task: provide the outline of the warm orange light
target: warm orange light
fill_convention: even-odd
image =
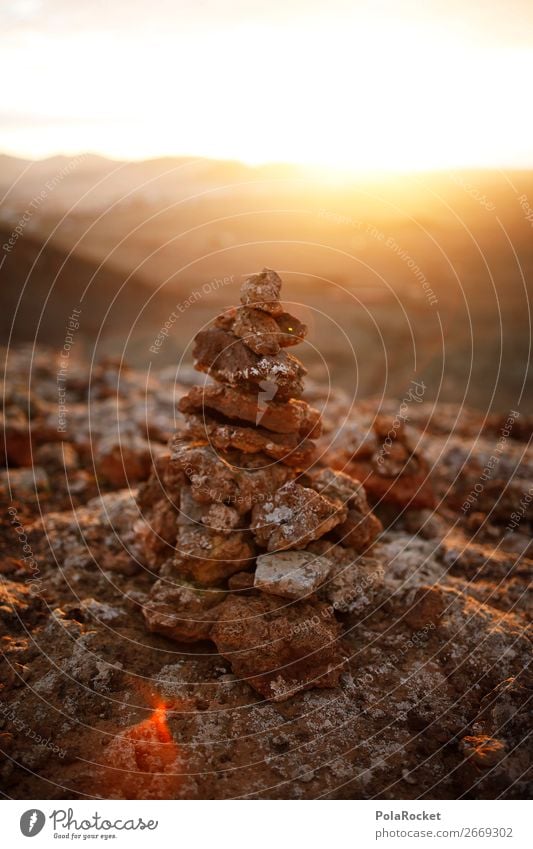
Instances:
[[[104,761],[103,788],[103,795],[109,798],[131,799],[154,798],[174,798],[178,795],[181,784],[181,774],[183,767],[183,758],[168,726],[168,712],[171,706],[158,699],[156,705],[148,718],[129,728],[114,738],[107,748]]]

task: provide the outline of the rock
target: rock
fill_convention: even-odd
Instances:
[[[528,798],[532,787],[530,779],[533,758],[528,743],[530,732],[530,708],[533,691],[533,683],[530,669],[502,681],[482,699],[469,733],[462,738],[460,746],[465,759],[461,769],[464,785],[471,786],[476,798],[494,799],[506,794],[509,787],[513,787],[518,798]]]
[[[268,430],[283,434],[297,434],[301,437],[317,438],[320,434],[320,413],[303,401],[292,398],[285,403],[279,403],[273,400],[260,401],[258,395],[241,392],[228,386],[210,384],[202,387],[192,387],[188,393],[180,399],[179,408],[182,413],[191,413],[215,411],[230,419],[235,419],[252,423]]]
[[[183,436],[188,437],[192,440],[204,440],[208,442],[214,447],[223,451],[234,449],[250,454],[262,453],[266,456],[292,466],[300,468],[307,467],[314,459],[316,452],[315,444],[309,440],[301,440],[299,436],[294,434],[276,434],[261,428],[242,427],[231,424],[220,424],[206,416],[197,416],[187,415],[186,420],[186,426]]]
[[[357,613],[372,608],[379,601],[384,582],[385,569],[383,562],[376,557],[367,557],[360,555],[356,549],[345,547],[333,542],[321,540],[309,544],[308,550],[329,560],[332,565],[329,577],[320,590],[320,596],[331,604],[335,611],[345,614]]]
[[[207,507],[201,520],[204,525],[212,530],[219,531],[231,531],[241,526],[241,517],[235,509],[227,505],[215,503]]]
[[[217,608],[226,596],[224,592],[202,589],[194,585],[185,583],[179,586],[169,585],[167,581],[158,580],[153,586],[148,603],[143,607],[143,615],[149,632],[157,633],[179,642],[190,643],[209,639],[211,628],[217,617]]]
[[[3,466],[6,459],[8,465],[27,466],[32,465],[32,437],[30,424],[22,410],[13,407],[4,414],[0,413],[0,446]]]
[[[304,340],[307,335],[308,330],[307,326],[288,313],[285,312],[275,318],[278,325],[280,332],[278,339],[281,347],[287,347],[299,344]]]
[[[361,514],[358,510],[349,508],[346,520],[335,529],[335,536],[342,544],[356,549],[357,551],[364,552],[368,550],[381,532],[383,527],[381,522],[371,511]]]
[[[18,501],[22,503],[32,503],[41,502],[44,494],[48,492],[50,485],[49,478],[44,468],[36,465],[32,467],[10,469],[5,471],[0,472],[0,494],[5,497],[6,501]]]
[[[346,519],[347,511],[334,502],[310,489],[291,481],[277,490],[263,503],[255,505],[252,511],[251,529],[258,544],[265,547],[270,551],[294,548],[299,549],[305,548],[308,542],[319,538]]]
[[[280,345],[278,340],[279,328],[274,318],[267,313],[257,309],[243,307],[237,310],[231,329],[234,334],[243,340],[246,346],[259,355],[276,355],[280,350]]]
[[[233,530],[241,526],[242,519],[239,513],[234,508],[222,503],[203,504],[198,502],[193,496],[193,489],[188,485],[182,487],[180,494],[180,504],[178,520],[178,526],[194,526],[203,525],[211,530],[224,532]]]
[[[143,553],[144,562],[151,568],[157,571],[164,561],[173,555],[175,551],[179,519],[177,511],[169,499],[165,498],[157,501],[152,505],[151,509],[135,522],[134,527],[137,545]]]
[[[254,582],[254,587],[267,593],[291,599],[299,599],[304,598],[317,591],[327,578],[332,568],[332,563],[325,558],[306,551],[288,551],[288,552],[260,555],[257,559],[257,564]]]
[[[445,605],[446,599],[439,586],[423,586],[416,590],[412,598],[412,602],[407,610],[405,614],[405,620],[410,627],[416,631],[424,629],[428,625],[438,627],[445,611]]]
[[[249,535],[241,531],[225,533],[214,531],[202,526],[180,526],[176,546],[176,555],[173,561],[174,572],[192,580],[201,586],[210,586],[219,584],[233,573],[245,570],[252,562],[255,551]]]
[[[283,313],[275,318],[262,310],[244,307],[230,309],[215,320],[215,325],[227,331],[231,331],[242,340],[251,350],[260,355],[274,355],[278,353],[281,347],[288,347],[302,343],[307,333],[307,327],[296,318],[287,313]]]
[[[43,580],[38,580],[38,576],[35,576],[34,581],[28,585],[17,582],[7,581],[4,576],[0,583],[0,638],[12,632],[19,633],[24,633],[26,627],[33,627],[43,616],[46,607],[40,596],[44,588]]]
[[[40,446],[36,449],[34,458],[38,465],[40,465],[50,474],[63,473],[77,469],[79,465],[79,458],[77,452],[71,443],[65,441],[63,442],[56,442],[46,443]]]
[[[386,585],[393,592],[399,592],[412,602],[416,591],[419,587],[437,584],[447,572],[447,568],[441,559],[442,551],[438,542],[425,539],[401,532],[389,531],[373,549],[373,553],[384,562],[386,573]]]
[[[254,580],[254,574],[250,572],[239,572],[229,577],[228,582],[228,588],[233,592],[241,592],[251,590],[253,590]]]
[[[318,492],[339,503],[347,509],[347,516],[345,521],[336,527],[335,536],[343,545],[361,551],[367,550],[382,530],[381,522],[370,510],[363,485],[358,481],[343,473],[326,468],[314,471],[310,474],[313,488]]]
[[[270,595],[262,594],[256,596],[231,596],[220,607],[218,620],[211,630],[211,635],[221,655],[231,661],[234,674],[245,680],[264,697],[276,701],[283,701],[302,690],[337,686],[341,675],[344,657],[339,643],[340,628],[330,611],[322,603],[293,602],[286,606]]]
[[[134,493],[129,490],[122,490],[97,497],[73,511],[47,513],[43,518],[28,526],[27,530],[35,558],[47,562],[51,560],[56,571],[58,562],[63,569],[76,569],[81,574],[87,572],[92,575],[108,570],[130,575],[137,573],[144,558],[144,552],[140,542],[137,526],[140,516]]]
[[[152,465],[153,455],[161,450],[160,446],[154,446],[146,440],[137,436],[125,436],[120,438],[113,436],[99,440],[95,452],[95,463],[97,474],[115,486],[119,487],[146,480],[149,476]]]
[[[142,519],[168,540],[178,534],[173,521],[226,537],[249,529],[251,508],[290,480],[314,491],[312,477],[261,456],[188,445],[203,458],[182,454],[183,467],[168,455],[154,458],[153,473],[138,489],[113,491],[113,483],[97,477],[104,498],[95,498],[92,452],[101,440],[121,432],[161,442],[184,424],[174,402],[184,388],[176,385],[176,366],[145,374],[131,370],[124,389],[123,375],[107,365],[92,388],[89,363],[69,366],[69,425],[61,440],[77,454],[79,467],[65,472],[57,461],[57,352],[21,345],[9,351],[6,396],[11,422],[29,431],[40,484],[36,502],[32,468],[8,469],[24,498],[0,520],[3,550],[0,611],[2,730],[0,775],[10,799],[43,799],[65,785],[74,797],[225,799],[237,798],[344,799],[523,799],[531,797],[531,700],[529,622],[532,560],[530,483],[533,479],[533,450],[515,438],[522,413],[500,453],[501,422],[485,433],[483,414],[452,404],[412,405],[409,444],[429,458],[440,511],[389,509],[391,524],[373,545],[371,559],[337,540],[339,525],[298,552],[327,558],[334,566],[314,597],[295,601],[254,589],[257,550],[245,568],[207,588],[182,578],[173,562],[174,549],[164,546],[151,567],[133,530]],[[340,421],[347,420],[336,446],[348,463],[375,455],[379,441],[370,426],[377,405],[371,398],[354,404],[335,388],[306,385],[305,400],[325,410],[326,435],[320,450],[337,438]],[[274,431],[301,434],[294,404],[265,403]],[[461,507],[492,456],[498,454],[497,474],[464,514]],[[228,600],[240,600],[219,636],[223,658],[209,636]],[[268,429],[253,408],[250,421],[239,415],[239,392],[233,391],[232,423]],[[332,687],[314,687],[311,677],[330,673]],[[93,479],[71,499],[79,473]],[[190,476],[206,474],[194,497]],[[241,499],[240,506],[219,499],[223,491]],[[226,413],[211,409],[207,415],[222,424]],[[379,402],[394,415],[397,400]],[[326,627],[329,633],[313,643],[315,631]],[[454,491],[461,466],[467,473]],[[258,677],[258,691],[247,682]],[[178,512],[186,504],[187,522]]]
[[[176,508],[179,503],[179,491],[186,481],[186,477],[182,471],[170,462],[170,455],[167,451],[154,456],[154,463],[148,479],[140,484],[137,494],[137,501],[140,510],[143,514],[150,511],[155,503],[163,499],[169,499]]]
[[[238,452],[215,452],[211,447],[187,443],[179,436],[173,440],[171,458],[188,477],[192,485],[192,495],[199,503],[225,503],[233,507],[241,515],[250,511],[255,504],[264,500],[267,493],[276,489],[284,483],[294,474],[289,467],[282,464],[274,464],[264,455],[243,455]]]
[[[279,297],[282,283],[281,279],[275,271],[265,268],[262,272],[254,274],[247,278],[242,285],[241,290],[241,300],[242,304],[268,313],[274,316],[282,315],[283,308],[279,301]]]
[[[241,389],[246,392],[263,392],[268,394],[268,400],[283,401],[300,397],[303,390],[302,378],[307,373],[302,364],[293,356],[282,351],[273,356],[255,354],[239,339],[232,334],[217,327],[213,327],[201,331],[196,335],[193,353],[196,368],[212,376],[218,381]]]

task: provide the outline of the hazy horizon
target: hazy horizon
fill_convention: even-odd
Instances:
[[[433,0],[422,8],[410,0],[381,0],[371,7],[356,0],[333,0],[327,5],[290,0],[265,7],[256,2],[206,0],[193,8],[183,2],[128,3],[71,5],[62,0],[11,0],[0,9],[0,66],[7,80],[17,75],[5,92],[0,146],[7,154],[33,159],[88,151],[121,161],[190,156],[249,164],[286,163],[361,174],[367,172],[403,173],[449,169],[533,169],[533,115],[527,106],[533,69],[533,8],[521,0],[503,6],[495,0],[466,10],[461,3]]]

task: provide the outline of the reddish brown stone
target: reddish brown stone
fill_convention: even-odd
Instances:
[[[283,464],[274,464],[264,454],[248,455],[237,452],[216,452],[210,446],[184,442],[181,437],[177,437],[172,444],[172,457],[189,479],[192,485],[192,495],[199,503],[227,503],[242,515],[251,510],[254,504],[262,502],[269,492],[274,491],[295,474],[289,467]]]
[[[296,318],[285,312],[275,317],[261,310],[248,307],[229,308],[215,319],[215,326],[226,331],[230,331],[241,339],[251,350],[260,355],[274,355],[278,353],[281,347],[288,347],[296,345],[303,341],[307,333],[307,327]]]
[[[265,268],[259,273],[253,274],[245,280],[241,287],[241,301],[243,305],[253,307],[276,316],[283,314],[283,308],[279,300],[282,282],[278,274],[275,271]]]
[[[239,572],[229,577],[228,582],[228,589],[234,592],[241,592],[253,590],[254,582],[254,574],[251,572]]]
[[[301,440],[299,436],[294,434],[284,435],[276,434],[260,428],[242,427],[231,424],[221,424],[207,417],[188,415],[184,435],[196,440],[205,440],[218,449],[225,451],[235,449],[247,454],[257,454],[262,452],[266,456],[290,466],[301,468],[310,466],[316,454],[316,446],[309,440]]]
[[[210,586],[219,584],[232,574],[244,570],[252,564],[255,552],[253,544],[248,534],[242,531],[235,531],[227,533],[213,531],[203,526],[180,526],[176,546],[176,555],[173,562],[175,573],[183,576],[202,586]]]
[[[268,392],[269,396],[268,400],[274,399],[281,401],[300,396],[303,390],[302,378],[307,373],[302,364],[293,356],[282,351],[275,356],[259,355],[250,350],[243,342],[232,334],[218,327],[213,327],[199,332],[195,338],[193,353],[196,368],[213,376],[216,380],[231,386],[236,386],[248,392]]]
[[[251,526],[257,543],[271,551],[289,549],[302,549],[311,541],[319,538],[346,519],[347,512],[345,508],[310,489],[293,482],[289,482],[275,492],[264,502],[256,505],[253,509]]]
[[[159,579],[153,586],[149,602],[143,607],[143,615],[148,630],[181,642],[195,642],[209,639],[210,631],[217,617],[216,607],[224,600],[226,594],[222,591],[217,591],[201,589],[191,584],[173,585]]]
[[[237,307],[230,307],[220,314],[215,318],[213,324],[217,327],[222,329],[226,331],[231,331],[237,314]]]
[[[244,307],[237,310],[231,331],[242,340],[248,348],[259,355],[275,355],[280,351],[279,336],[279,327],[274,318],[269,314],[258,309]]]
[[[369,499],[373,505],[388,504],[411,510],[430,509],[435,506],[435,498],[425,462],[420,461],[420,467],[421,471],[417,474],[401,475],[397,477],[384,477],[375,472],[370,464],[358,461],[349,464],[348,468],[351,475],[362,480]]]
[[[288,603],[259,592],[250,596],[230,596],[219,608],[218,621],[211,630],[211,636],[221,654],[230,661],[234,674],[245,680],[264,697],[276,701],[283,701],[301,690],[338,686],[343,664],[343,655],[340,645],[340,628],[329,609],[321,603],[297,602]]]
[[[173,555],[178,531],[178,514],[176,509],[168,499],[164,498],[154,503],[146,513],[136,521],[134,527],[136,543],[143,554],[144,561],[151,569],[158,569],[165,560]]]
[[[296,433],[303,437],[315,438],[321,435],[320,413],[304,401],[292,399],[285,403],[270,401],[260,402],[257,392],[253,394],[244,393],[224,385],[209,385],[203,387],[195,386],[179,401],[179,410],[184,413],[190,413],[215,411],[228,418],[249,422],[278,433]]]
[[[200,503],[194,498],[191,486],[187,485],[181,488],[178,521],[179,526],[204,526],[212,530],[228,532],[241,526],[242,518],[235,508],[220,502],[209,504]]]
[[[308,330],[307,326],[285,311],[282,315],[276,317],[276,321],[278,325],[280,332],[278,340],[281,347],[287,347],[296,345],[302,342],[306,337]]]
[[[7,415],[0,414],[0,449],[4,464],[6,458],[9,465],[28,466],[32,465],[32,440],[30,428],[30,424],[23,413],[19,410],[10,410]]]
[[[100,440],[96,448],[94,458],[97,474],[103,479],[117,487],[125,486],[136,482],[145,480],[149,477],[155,453],[161,451],[161,445],[154,446],[144,439],[138,436],[128,436],[120,437],[111,436]]]
[[[360,552],[366,550],[376,538],[382,529],[381,521],[370,511],[364,488],[360,482],[343,473],[324,468],[313,471],[309,476],[315,490],[346,507],[347,511],[347,517],[345,521],[337,526],[334,531],[335,537],[345,545],[353,548]]]

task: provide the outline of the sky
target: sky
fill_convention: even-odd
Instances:
[[[164,0],[4,0],[0,5],[0,69],[4,83],[0,122],[0,151],[32,159],[87,151],[121,159],[190,155],[239,160],[252,164],[282,161],[346,171],[403,171],[462,167],[533,168],[533,111],[530,104],[533,75],[533,2],[529,0],[319,0]]]

